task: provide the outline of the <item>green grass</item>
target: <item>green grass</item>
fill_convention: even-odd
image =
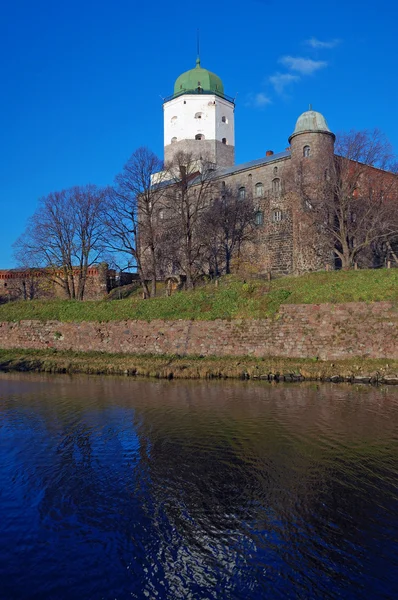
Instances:
[[[398,269],[327,272],[312,273],[298,277],[285,277],[269,282],[261,280],[252,280],[245,282],[233,276],[224,277],[217,288],[212,282],[191,292],[177,292],[173,296],[143,300],[135,296],[115,301],[90,301],[84,302],[55,300],[49,301],[11,302],[0,306],[0,321],[18,321],[23,319],[56,320],[67,322],[78,321],[97,321],[101,322],[132,319],[150,320],[159,319],[193,319],[198,320],[263,318],[275,316],[282,304],[311,304],[353,302],[398,301]]]
[[[376,381],[398,381],[398,360],[353,358],[337,361],[314,361],[308,358],[285,358],[271,357],[257,358],[250,356],[235,357],[231,356],[189,356],[122,354],[108,354],[104,352],[85,352],[57,351],[52,349],[40,350],[13,349],[9,350],[0,350],[0,372],[14,371],[58,373],[86,373],[106,375],[126,375],[172,379],[251,379],[326,380],[337,377],[349,381],[365,377]]]
[[[314,361],[310,359],[301,359],[270,357],[258,358],[246,356],[242,357],[208,357],[190,356],[110,354],[98,352],[77,352],[67,351],[14,349],[6,350],[0,349],[0,372],[14,371],[31,372],[103,374],[154,377],[162,379],[276,379],[292,381],[303,380],[326,380],[337,378],[347,381],[357,381],[363,378],[368,378],[375,382],[398,382],[398,361],[387,359],[373,359],[353,358],[341,361]]]

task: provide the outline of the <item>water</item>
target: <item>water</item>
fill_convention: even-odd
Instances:
[[[167,599],[390,598],[398,597],[398,495],[397,490],[398,452],[398,389],[323,385],[278,385],[247,383],[158,382],[111,378],[1,374],[0,379],[0,597],[9,600],[163,598]]]

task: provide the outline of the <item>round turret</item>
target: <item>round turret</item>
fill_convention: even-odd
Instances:
[[[324,161],[330,160],[334,153],[334,146],[335,136],[330,130],[324,116],[320,113],[311,109],[301,114],[297,120],[295,128],[289,139],[293,159],[320,157]]]
[[[224,87],[220,78],[213,73],[201,67],[199,58],[197,58],[195,68],[185,72],[178,77],[174,86],[174,96],[176,96],[187,93],[192,94],[200,93],[205,94],[214,94],[224,97]]]
[[[312,110],[308,110],[300,115],[296,123],[295,129],[293,133],[289,138],[289,143],[291,142],[292,138],[300,134],[312,132],[313,133],[325,133],[330,134],[334,139],[334,134],[330,131],[325,118],[321,113]]]

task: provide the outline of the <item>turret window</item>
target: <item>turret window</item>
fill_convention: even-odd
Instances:
[[[257,183],[255,187],[255,193],[256,197],[262,197],[264,194],[264,187],[262,183]]]
[[[263,224],[263,212],[261,211],[257,211],[255,214],[255,223],[258,227],[259,226]]]
[[[171,123],[175,123],[177,120],[177,116],[173,116],[171,119]]]
[[[277,209],[272,212],[272,221],[274,222],[278,222],[282,221],[282,211],[278,209]]]
[[[310,146],[307,145],[303,147],[303,156],[306,157],[310,157],[311,149],[310,151]]]
[[[222,143],[226,145],[228,144],[227,139],[226,138],[222,138]]]
[[[205,138],[206,137],[202,134],[196,134],[195,136],[195,140],[204,140]]]
[[[272,191],[274,195],[279,195],[281,189],[280,180],[279,178],[275,178],[272,182]]]
[[[198,112],[195,114],[195,118],[197,119],[201,119],[202,117],[203,112],[202,114],[202,112]]]
[[[173,137],[171,140],[171,143],[173,143],[177,142],[177,137]]]
[[[227,124],[228,122],[228,120],[226,116],[222,116],[221,120],[222,122]]]
[[[238,193],[239,199],[245,199],[246,197],[246,191],[245,187],[241,187],[240,189],[239,187]]]

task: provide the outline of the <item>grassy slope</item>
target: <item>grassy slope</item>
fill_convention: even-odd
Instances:
[[[377,270],[326,272],[313,273],[297,277],[286,277],[269,282],[263,281],[250,281],[246,283],[233,277],[222,278],[218,287],[212,283],[191,292],[179,292],[168,298],[157,298],[144,301],[137,297],[114,301],[94,301],[81,303],[76,301],[38,301],[9,303],[0,306],[0,321],[17,321],[23,319],[74,321],[105,321],[131,319],[151,320],[156,319],[191,319],[204,320],[246,318],[262,318],[274,315],[282,304],[355,302],[360,301],[370,302],[387,300],[398,301],[398,269],[381,269]]]

